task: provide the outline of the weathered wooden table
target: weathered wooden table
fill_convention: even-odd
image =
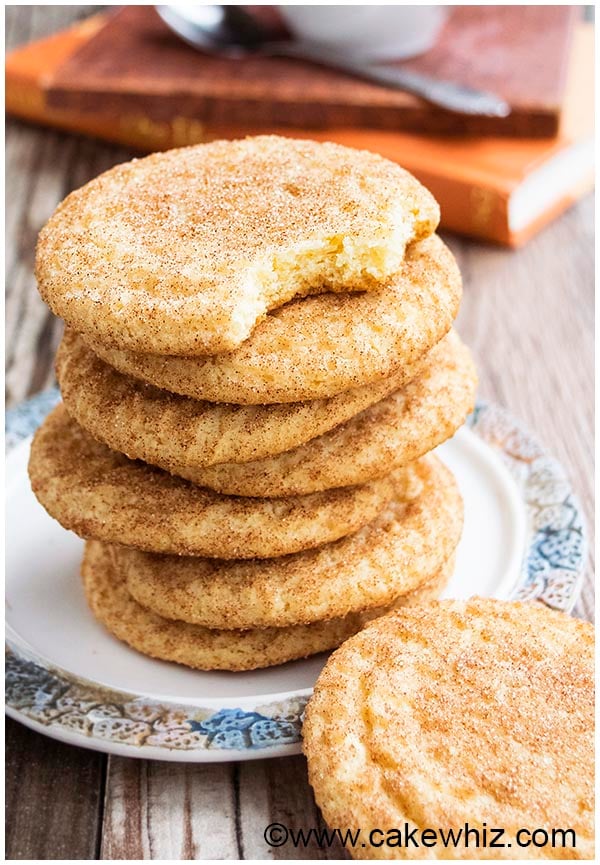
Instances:
[[[112,757],[57,743],[7,720],[7,858],[62,859],[342,858],[340,847],[322,850],[315,846],[295,851],[290,845],[272,850],[263,841],[263,829],[274,821],[301,828],[320,825],[301,757],[219,765],[182,765]],[[593,204],[590,196],[520,251],[512,252],[452,237],[446,238],[459,260],[466,288],[458,326],[465,341],[472,347],[479,367],[481,396],[500,402],[525,421],[567,467],[591,522],[593,454]],[[62,325],[49,313],[36,292],[32,269],[36,235],[59,201],[72,189],[132,154],[118,148],[10,121],[7,142],[7,398],[10,406],[52,383],[52,363]],[[56,30],[78,17],[92,13],[94,6],[12,7],[7,12],[7,36],[9,47]],[[594,607],[591,564],[576,615],[591,618]]]

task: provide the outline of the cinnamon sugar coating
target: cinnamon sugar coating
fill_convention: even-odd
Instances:
[[[78,334],[67,329],[59,347],[56,360],[56,372],[64,403],[70,415],[96,438],[115,450],[169,470],[176,466],[196,467],[229,462],[242,463],[262,459],[291,449],[327,432],[397,390],[406,377],[408,371],[403,369],[378,383],[354,389],[330,398],[292,403],[241,406],[229,403],[213,403],[171,393],[119,372],[95,355]],[[429,362],[430,353],[414,366],[415,375]]]
[[[503,847],[476,847],[475,843],[433,847],[375,846],[356,847],[351,853],[357,858],[452,858],[456,859],[569,858],[593,859],[594,772],[594,687],[592,626],[533,602],[526,603],[474,598],[468,601],[443,601],[395,612],[370,624],[333,654],[320,676],[307,709],[303,732],[310,782],[329,827],[360,827],[366,842],[370,828],[385,831],[394,827],[425,828],[498,827],[504,829]],[[520,829],[574,829],[577,846],[517,847],[516,833]]]
[[[392,477],[361,486],[304,496],[273,499],[252,499],[219,495],[143,463],[133,461],[96,441],[69,417],[63,405],[59,405],[46,419],[35,435],[31,448],[29,474],[33,491],[46,510],[65,527],[84,537],[128,545],[151,551],[222,558],[248,558],[284,555],[332,541],[360,528],[376,516],[393,496],[394,490]]]
[[[72,327],[110,346],[158,354],[208,355],[231,350],[245,341],[265,314],[295,297],[316,291],[352,291],[374,289],[394,275],[401,267],[406,245],[434,232],[440,217],[437,203],[412,175],[379,155],[334,144],[272,136],[260,136],[232,141],[220,141],[155,154],[114,167],[66,197],[39,235],[35,270],[42,298]]]
[[[278,558],[241,562],[225,562],[199,558],[159,556],[123,548],[115,549],[115,560],[126,579],[129,591],[139,603],[163,616],[215,628],[279,627],[344,616],[350,613],[390,604],[397,596],[413,590],[429,579],[454,552],[461,534],[463,517],[462,501],[452,474],[436,457],[429,456],[394,473],[394,498],[377,517],[356,533],[316,549]]]
[[[131,597],[114,563],[111,547],[96,541],[88,541],[81,570],[87,599],[94,615],[116,637],[142,653],[158,659],[176,662],[196,669],[241,671],[270,666],[305,657],[336,647],[362,627],[371,614],[355,614],[339,619],[283,628],[266,628],[241,631],[212,630],[199,626],[166,619],[144,608]],[[438,596],[444,587],[452,570],[453,562],[448,562],[424,586],[397,599],[393,607],[424,603]]]
[[[419,458],[453,435],[473,409],[477,379],[475,369],[470,353],[455,333],[451,333],[428,353],[425,367],[418,377],[336,428],[290,451],[252,462],[221,464],[198,468],[173,464],[163,466],[176,474],[223,493],[252,496],[275,496],[296,495],[365,483]]]
[[[408,248],[403,268],[396,277],[377,289],[363,293],[323,294],[291,302],[271,313],[239,348],[226,354],[209,357],[171,357],[113,349],[99,339],[82,334],[90,346],[100,357],[119,370],[170,391],[209,401],[242,404],[263,404],[293,402],[331,397],[350,389],[374,383],[406,370],[406,377],[398,386],[414,377],[414,365],[448,332],[458,311],[461,294],[460,274],[453,256],[436,235]]]

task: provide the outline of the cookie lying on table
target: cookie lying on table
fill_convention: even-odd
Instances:
[[[303,732],[310,781],[323,814],[331,828],[361,830],[362,845],[350,851],[355,858],[593,858],[594,772],[594,702],[593,627],[538,604],[474,598],[468,601],[443,601],[390,614],[371,623],[333,654],[320,676],[307,709]],[[572,830],[566,847],[517,844],[519,830]],[[501,848],[466,842],[465,825],[482,831],[484,827],[503,829]],[[398,843],[398,832],[414,831],[413,838],[426,829],[438,831],[436,844]],[[457,845],[439,842],[439,832],[464,830]]]

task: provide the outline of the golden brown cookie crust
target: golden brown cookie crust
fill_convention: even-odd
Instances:
[[[149,156],[116,166],[67,196],[39,235],[35,273],[43,299],[72,327],[112,346],[161,354],[200,355],[229,351],[244,342],[267,311],[314,290],[354,291],[373,288],[400,270],[406,244],[431,234],[439,220],[439,208],[429,192],[409,173],[378,155],[334,144],[262,135],[234,141],[218,141]]]
[[[359,529],[377,515],[392,497],[394,489],[392,477],[366,485],[309,496],[280,499],[252,499],[223,496],[140,462],[135,462],[97,442],[69,417],[63,405],[59,405],[46,419],[35,435],[31,448],[29,472],[33,492],[46,510],[65,527],[84,537],[128,545],[155,552],[227,558],[251,558],[283,555],[327,543]]]
[[[88,541],[81,570],[88,603],[94,615],[114,636],[146,655],[203,670],[224,670],[239,671],[271,666],[312,655],[336,647],[361,628],[369,617],[358,614],[335,620],[285,628],[252,629],[244,631],[212,630],[199,626],[165,619],[144,608],[132,598],[114,565],[110,546],[97,541]],[[445,586],[452,568],[451,561],[425,585],[395,601],[395,606],[427,603],[438,595]]]
[[[125,577],[131,594],[144,606],[163,616],[215,628],[279,627],[344,616],[349,613],[390,604],[395,597],[413,590],[430,578],[453,553],[461,536],[463,516],[462,500],[451,472],[433,455],[395,472],[395,496],[383,512],[359,531],[341,540],[306,552],[274,559],[244,562],[221,562],[207,559],[152,555],[125,548],[115,548],[115,560]]]
[[[593,627],[533,602],[524,603],[475,598],[468,601],[443,601],[390,614],[370,624],[332,656],[318,680],[307,710],[303,733],[311,783],[327,824],[340,829],[361,827],[365,842],[371,828],[403,827],[457,829],[465,825],[504,828],[506,848],[448,847],[356,847],[351,854],[357,858],[558,858],[593,858],[593,689]],[[516,847],[516,830],[523,828],[572,828],[576,831],[577,849]]]
[[[469,351],[460,341],[456,333],[452,332],[427,354],[428,361],[424,372],[407,385],[331,431],[293,450],[254,462],[221,464],[198,468],[170,464],[163,467],[196,483],[226,494],[252,496],[279,496],[307,494],[328,489],[365,483],[419,458],[453,435],[473,409],[477,379],[475,368]]]
[[[170,393],[119,372],[94,354],[75,331],[67,330],[59,347],[56,360],[56,371],[64,403],[70,415],[98,440],[129,456],[172,471],[174,467],[195,467],[230,462],[239,463],[262,459],[292,449],[332,429],[395,391],[408,373],[403,369],[378,383],[351,390],[330,398],[301,402],[268,405],[242,406],[226,403],[212,403]],[[414,368],[418,371],[431,362],[429,352]]]
[[[458,311],[462,289],[459,271],[452,254],[436,235],[408,248],[401,272],[383,288],[361,293],[323,294],[291,302],[268,315],[239,348],[226,354],[209,357],[170,357],[113,349],[86,333],[83,337],[97,354],[118,370],[172,392],[204,400],[242,404],[270,404],[329,398],[350,389],[381,381],[405,369],[406,378],[399,381],[398,388],[416,375],[415,365],[449,330]]]

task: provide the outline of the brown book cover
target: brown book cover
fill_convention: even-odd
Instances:
[[[151,6],[127,6],[121,9],[55,73],[48,83],[47,98],[49,108],[118,115],[140,111],[151,120],[160,122],[179,116],[209,125],[266,127],[287,126],[316,130],[338,127],[423,131],[440,134],[483,134],[533,136],[551,136],[557,133],[569,45],[575,13],[574,6],[454,6],[437,44],[424,55],[401,63],[404,68],[495,92],[512,106],[507,118],[480,118],[454,115],[428,105],[410,94],[359,80],[344,73],[295,59],[254,56],[239,60],[206,55],[185,44],[168,29]]]
[[[560,136],[550,140],[488,137],[440,137],[388,131],[333,128],[323,132],[308,132],[304,129],[273,128],[268,131],[329,140],[377,151],[403,165],[428,186],[441,205],[443,227],[457,232],[514,246],[519,245],[593,186],[593,68],[594,46],[592,25],[580,23],[575,29],[561,114]],[[25,119],[127,145],[145,152],[196,143],[221,137],[228,138],[265,131],[246,126],[211,126],[177,115],[158,122],[144,115],[141,108],[119,116],[85,113],[48,107],[45,86],[59,67],[105,23],[99,15],[61,33],[15,50],[6,59],[6,104],[8,112]]]

